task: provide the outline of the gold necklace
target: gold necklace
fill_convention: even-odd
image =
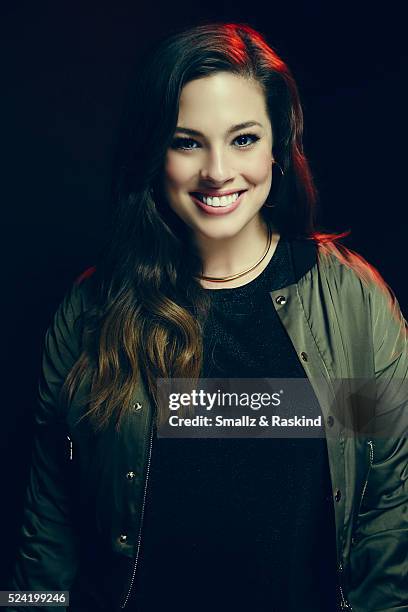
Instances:
[[[272,240],[272,236],[273,234],[271,229],[268,225],[268,240],[266,249],[264,253],[260,259],[252,266],[244,271],[230,276],[224,277],[216,277],[200,275],[198,278],[209,281],[216,282],[225,282],[233,280],[242,276],[248,273],[257,267],[264,259],[269,251]]]

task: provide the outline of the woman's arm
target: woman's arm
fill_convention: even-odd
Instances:
[[[34,441],[30,472],[26,495],[19,546],[9,590],[21,591],[30,590],[69,590],[75,577],[78,564],[78,545],[75,528],[71,521],[71,498],[68,485],[69,445],[63,420],[59,413],[58,394],[66,376],[79,355],[80,339],[75,323],[77,316],[81,310],[81,299],[79,286],[74,284],[59,306],[47,331],[45,337],[34,424]],[[65,607],[17,607],[8,608],[8,610],[65,610]]]
[[[349,600],[355,612],[397,612],[408,611],[408,401],[408,325],[401,312],[397,299],[391,290],[384,291],[381,287],[374,285],[370,294],[375,362],[376,385],[382,400],[377,405],[377,423],[386,434],[382,437],[372,436],[372,462],[350,554],[350,581]],[[388,432],[383,428],[388,426]]]

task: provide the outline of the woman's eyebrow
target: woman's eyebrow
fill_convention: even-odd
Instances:
[[[250,121],[242,123],[232,126],[227,130],[226,135],[228,135],[236,131],[255,126],[256,125],[263,127],[262,124],[256,121]],[[188,128],[180,127],[182,126],[177,126],[175,131],[180,132],[180,131],[186,133],[190,135],[205,137],[200,131]]]

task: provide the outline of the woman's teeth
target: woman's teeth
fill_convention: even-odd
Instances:
[[[226,196],[218,197],[207,197],[202,194],[197,194],[198,199],[199,199],[207,205],[215,207],[221,207],[230,205],[237,200],[239,196],[239,192]]]

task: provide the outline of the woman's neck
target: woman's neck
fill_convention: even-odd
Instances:
[[[196,237],[196,245],[204,262],[203,271],[203,276],[213,276],[217,278],[230,276],[239,273],[252,266],[262,257],[268,244],[269,230],[265,221],[261,218],[258,222],[249,224],[233,237],[225,239],[210,239],[201,235]],[[272,226],[272,241],[267,254],[260,264],[250,272],[231,281],[215,282],[200,279],[201,285],[205,288],[215,289],[239,287],[249,282],[258,276],[268,264],[273,255],[279,240],[279,235]]]

